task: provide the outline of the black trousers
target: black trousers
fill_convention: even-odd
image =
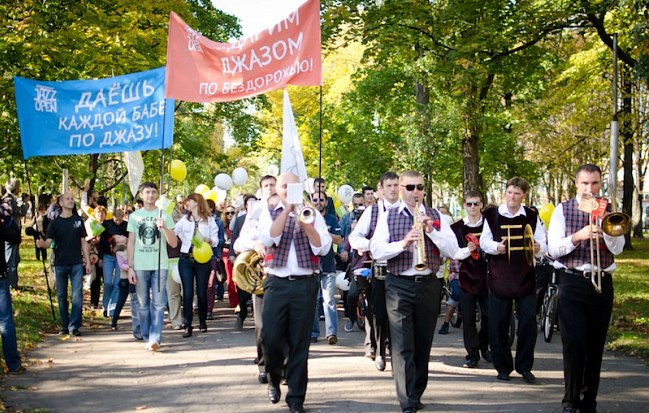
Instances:
[[[531,371],[534,363],[534,350],[537,336],[535,311],[536,293],[513,299],[506,299],[498,298],[493,294],[489,294],[489,327],[490,343],[494,366],[499,373],[510,373],[515,369],[519,373]],[[514,300],[516,304],[516,311],[518,326],[516,331],[517,337],[515,365],[512,356],[511,348],[509,344],[509,332],[512,310]]]
[[[260,373],[265,371],[265,364],[261,339],[261,333],[263,325],[263,317],[262,319],[264,296],[262,295],[252,295],[253,315],[254,319],[255,331],[257,354],[257,362],[258,368]]]
[[[308,379],[307,364],[310,341],[310,334],[313,323],[317,293],[319,285],[319,277],[313,276],[290,280],[286,278],[280,278],[269,274],[264,278],[264,297],[263,301],[261,339],[265,361],[265,367],[269,377],[269,383],[274,386],[279,386],[281,381],[287,343],[288,345],[288,357],[285,370],[288,386],[286,401],[289,406],[302,405],[305,398]]]
[[[389,326],[387,314],[386,303],[385,280],[381,280],[374,278],[372,280],[370,300],[372,312],[372,318],[371,316],[372,326],[373,341],[375,344],[376,357],[386,357],[386,345],[389,333]]]
[[[483,354],[489,349],[489,327],[488,304],[488,294],[470,294],[460,290],[460,311],[463,322],[463,335],[464,345],[467,352],[466,360],[479,360],[481,352]],[[476,322],[476,311],[478,307],[481,313],[480,330],[478,333]]]
[[[398,400],[401,409],[414,408],[418,403],[427,386],[429,359],[433,336],[439,311],[440,290],[441,286],[438,280],[434,277],[422,282],[415,282],[414,277],[412,279],[400,278],[388,274],[385,281],[386,297],[386,308],[389,321],[392,364]]]
[[[558,318],[563,348],[565,392],[562,402],[563,406],[579,408],[580,412],[587,413],[595,410],[600,377],[602,357],[611,316],[614,293],[613,283],[611,275],[602,276],[602,293],[597,293],[591,283],[590,279],[577,275],[560,272],[559,305]]]

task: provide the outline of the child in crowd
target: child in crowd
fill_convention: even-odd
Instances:
[[[120,316],[121,311],[132,287],[129,283],[128,278],[128,268],[127,245],[128,237],[116,234],[112,237],[110,241],[112,249],[120,269],[120,280],[118,284],[119,290],[119,297],[111,322],[111,330],[117,330],[117,322]],[[141,340],[142,338],[140,331],[137,306],[137,298],[135,296],[133,287],[133,293],[131,297],[131,306],[133,330],[133,334],[136,339]]]

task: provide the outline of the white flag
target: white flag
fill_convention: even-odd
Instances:
[[[128,179],[129,185],[131,192],[134,197],[137,195],[143,174],[144,169],[144,165],[140,150],[132,152],[124,152],[124,160],[128,173]]]
[[[300,141],[297,130],[287,89],[284,89],[283,108],[283,135],[281,165],[280,169],[282,173],[286,172],[290,172],[298,176],[301,183],[305,183],[307,179],[305,164]]]

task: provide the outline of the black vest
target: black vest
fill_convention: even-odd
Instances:
[[[488,283],[490,292],[501,298],[518,298],[535,293],[535,268],[527,263],[524,250],[515,250],[508,254],[489,255],[489,270]],[[492,207],[483,211],[483,216],[488,223],[493,235],[493,241],[500,242],[504,236],[518,236],[522,237],[509,242],[511,247],[522,247],[524,243],[523,237],[525,225],[529,224],[535,232],[538,214],[534,211],[524,206],[526,216],[520,215],[513,218],[504,217],[498,213],[498,207]],[[507,229],[502,226],[518,226],[518,228]]]

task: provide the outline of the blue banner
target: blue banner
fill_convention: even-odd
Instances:
[[[43,81],[14,77],[18,120],[24,157],[85,154],[134,151],[168,148],[173,142],[174,99],[164,99],[165,67],[152,70],[99,80]]]

